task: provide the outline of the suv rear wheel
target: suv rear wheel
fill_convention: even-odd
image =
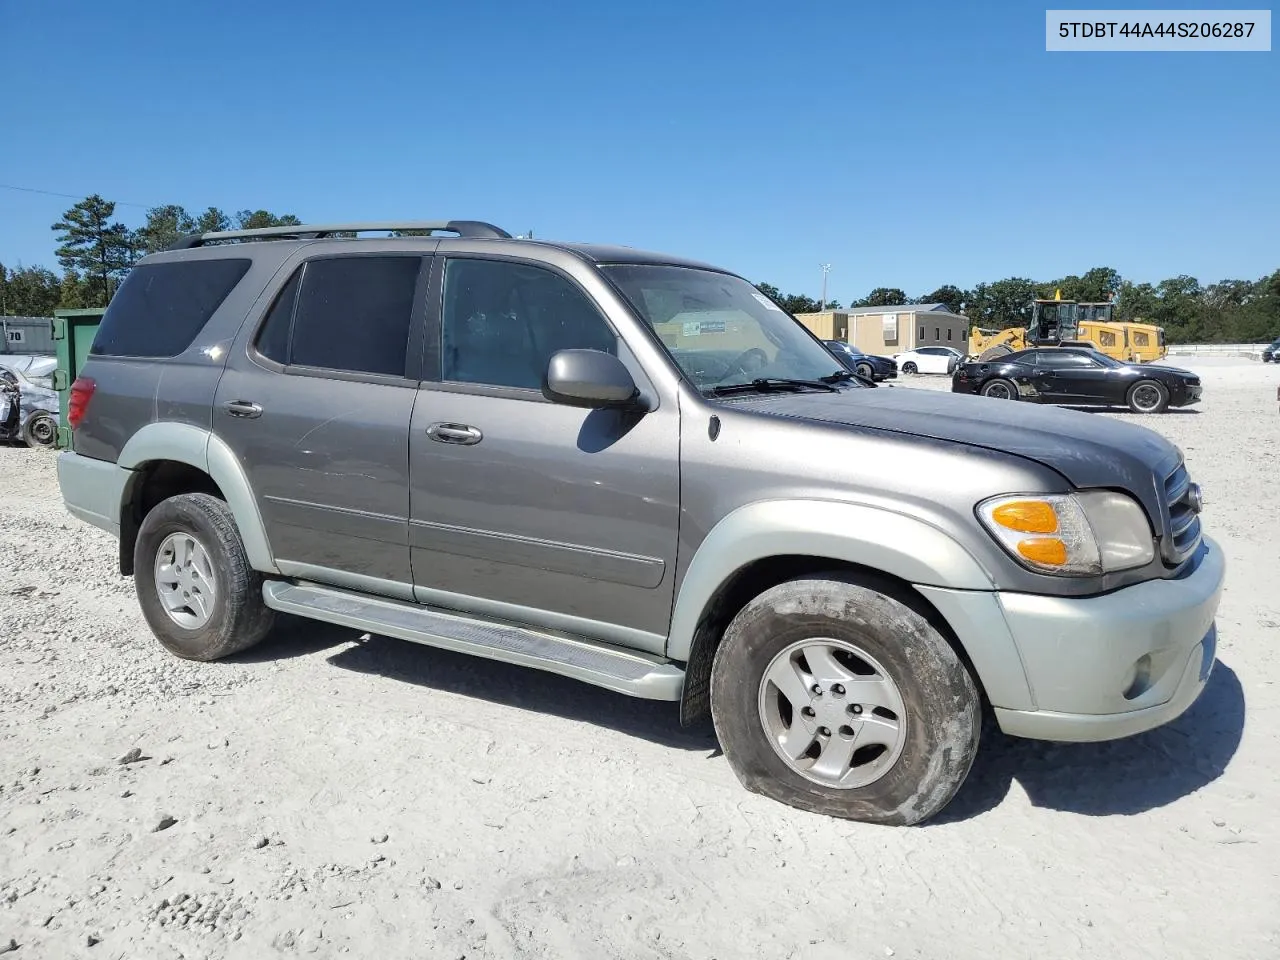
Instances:
[[[839,574],[793,580],[771,588],[749,602],[730,624],[715,657],[711,682],[711,707],[716,730],[729,764],[745,787],[791,806],[816,813],[881,824],[904,825],[925,821],[947,806],[967,776],[977,751],[981,724],[980,698],[971,675],[951,645],[917,612],[900,601]]]
[[[161,501],[144,518],[135,544],[134,563],[135,585],[142,611],[154,635],[167,650],[184,659],[211,661],[248,649],[262,640],[274,624],[274,612],[262,602],[262,576],[250,567],[241,538],[226,503],[208,494],[183,494]]]

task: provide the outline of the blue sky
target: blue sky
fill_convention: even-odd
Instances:
[[[1014,275],[1045,279],[1109,264],[1136,281],[1189,273],[1206,282],[1267,274],[1280,265],[1280,54],[1049,54],[1044,51],[1045,5],[1028,3],[674,2],[329,2],[82,2],[0,0],[0,87],[5,93],[0,132],[0,183],[141,204],[267,208],[313,221],[445,217],[485,219],[542,237],[614,242],[708,259],[791,292],[819,295],[822,261],[831,263],[829,296],[848,302],[877,285],[900,286],[910,295]],[[0,189],[0,262],[54,264],[52,224],[72,200]],[[119,217],[136,226],[145,210],[121,205]]]

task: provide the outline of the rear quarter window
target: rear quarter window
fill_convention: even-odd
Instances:
[[[134,267],[113,298],[102,320],[91,350],[91,355],[153,358],[174,357],[187,349],[223,301],[248,271],[251,261],[246,258],[221,258],[149,264]]]

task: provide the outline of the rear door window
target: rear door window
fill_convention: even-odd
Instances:
[[[134,267],[111,301],[103,317],[90,351],[91,355],[146,358],[168,358],[178,356],[189,347],[221,304],[248,271],[251,261],[246,258],[220,258],[162,262]]]
[[[404,377],[419,277],[424,261],[419,255],[332,257],[309,261],[289,280],[270,309],[256,342],[260,354],[285,366],[296,366],[344,372]]]

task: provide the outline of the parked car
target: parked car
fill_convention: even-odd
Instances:
[[[9,366],[9,361],[28,358],[0,357],[0,441],[21,441],[32,447],[53,447],[57,437],[57,418],[59,414],[59,397],[52,387],[34,381],[14,366]],[[19,366],[30,368],[30,363]]]
[[[1160,365],[1124,363],[1093,349],[1050,347],[1020,351],[993,361],[972,361],[961,364],[953,374],[952,392],[976,394],[1000,399],[1087,406],[1127,406],[1136,413],[1160,413],[1171,407],[1182,407],[1199,402],[1203,394],[1199,375],[1189,371]]]
[[[1261,356],[1262,362],[1275,362],[1280,363],[1280,336],[1270,344],[1263,349]]]
[[[41,355],[2,355],[0,359],[0,366],[4,367],[22,374],[30,381],[40,386],[47,386],[52,387],[51,379],[57,367],[57,357]]]
[[[160,644],[178,657],[212,662],[262,642],[278,611],[562,674],[628,695],[678,702],[681,723],[712,722],[729,765],[746,788],[807,811],[884,824],[920,823],[948,804],[972,768],[987,708],[1003,732],[1036,739],[1093,741],[1128,736],[1175,719],[1197,699],[1215,663],[1215,617],[1226,573],[1221,548],[1200,529],[1200,495],[1176,446],[1148,429],[1075,411],[1022,407],[930,391],[872,389],[838,364],[821,341],[743,278],[714,265],[626,248],[518,239],[491,225],[472,221],[284,227],[191,236],[133,266],[108,307],[68,402],[72,449],[58,456],[59,485],[68,511],[118,537],[120,574],[133,577],[141,612]],[[360,240],[358,233],[396,229],[415,234]]]
[[[944,346],[925,346],[905,353],[895,354],[893,358],[899,370],[907,374],[925,373],[934,374],[951,374],[964,357],[960,351]]]
[[[825,344],[845,367],[866,379],[878,382],[897,377],[897,368],[893,358],[867,354],[852,344],[836,340],[825,340]]]

